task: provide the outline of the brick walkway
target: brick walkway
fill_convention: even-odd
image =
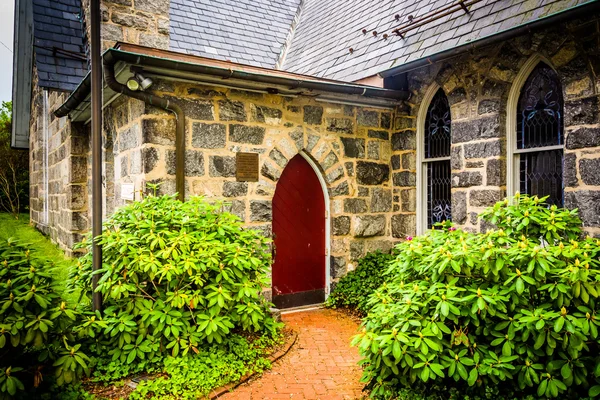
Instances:
[[[285,314],[281,317],[285,323],[298,332],[297,342],[287,355],[273,365],[272,369],[262,376],[253,379],[220,398],[229,400],[296,399],[357,399],[362,397],[361,390],[363,386],[360,382],[361,370],[357,364],[360,357],[356,348],[350,347],[350,339],[357,332],[358,324],[347,316],[334,310],[321,309],[317,310]]]

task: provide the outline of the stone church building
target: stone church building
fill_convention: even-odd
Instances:
[[[485,229],[476,216],[486,207],[516,192],[549,196],[549,203],[578,209],[588,233],[600,236],[600,32],[600,2],[577,0],[360,0],[102,0],[103,92],[103,216],[148,190],[148,183],[160,183],[159,192],[226,200],[224,206],[250,226],[275,239],[272,296],[281,307],[322,301],[332,283],[356,265],[356,260],[371,250],[387,250],[404,237],[422,233],[438,221],[449,220],[471,232]],[[13,147],[30,148],[31,222],[69,252],[91,227],[91,197],[89,31],[89,0],[16,0],[15,40],[20,51],[15,54]]]

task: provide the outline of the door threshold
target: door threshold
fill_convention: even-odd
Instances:
[[[324,303],[317,303],[315,304],[307,305],[295,307],[288,308],[280,310],[280,311],[282,315],[287,314],[306,311],[311,311],[320,309],[324,308]]]

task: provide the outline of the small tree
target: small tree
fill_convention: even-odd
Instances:
[[[19,214],[27,208],[29,196],[29,173],[28,152],[25,150],[18,150],[11,148],[12,112],[12,102],[2,102],[0,109],[0,208],[10,213],[18,220]]]

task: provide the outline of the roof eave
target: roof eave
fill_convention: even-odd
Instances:
[[[103,54],[104,59],[112,58],[116,62],[121,62],[126,65],[135,65],[167,79],[183,79],[195,81],[201,84],[221,85],[232,87],[239,86],[243,89],[247,89],[248,82],[256,86],[258,90],[263,90],[271,93],[294,94],[308,94],[315,96],[325,93],[340,96],[358,97],[361,103],[367,105],[371,103],[375,106],[387,105],[392,106],[409,97],[408,92],[354,84],[318,78],[263,68],[249,66],[167,51],[148,48],[140,46],[127,44],[121,44],[116,48],[107,49]],[[65,102],[55,112],[56,116],[61,117],[72,114],[89,95],[90,91],[90,77],[88,73]],[[208,82],[200,77],[210,78]]]

